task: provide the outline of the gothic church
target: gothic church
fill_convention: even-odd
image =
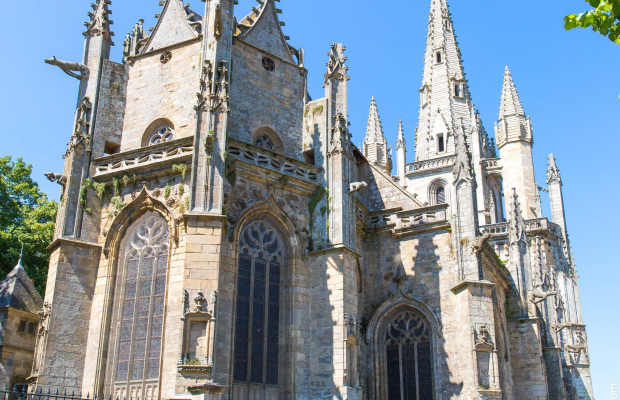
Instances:
[[[414,140],[400,125],[394,163],[373,98],[363,148],[352,145],[348,119],[348,67],[343,44],[332,44],[328,57],[323,99],[310,99],[303,50],[290,45],[282,32],[275,0],[260,0],[244,19],[234,19],[235,0],[204,0],[196,10],[178,0],[164,0],[155,26],[149,33],[139,21],[123,41],[123,62],[112,62],[111,0],[97,0],[86,26],[83,61],[45,60],[79,81],[79,99],[63,172],[46,175],[63,186],[33,369],[28,381],[31,390],[60,389],[122,399],[370,399],[383,400],[514,399],[593,399],[587,340],[581,313],[578,283],[565,223],[561,176],[553,155],[549,156],[547,183],[535,182],[532,156],[533,130],[507,68],[494,140],[485,129],[470,97],[447,0],[431,0],[414,158],[406,153],[405,140]],[[552,219],[542,216],[539,191],[549,192]]]

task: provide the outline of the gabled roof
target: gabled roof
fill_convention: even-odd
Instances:
[[[289,61],[294,62],[293,56],[281,27],[284,24],[280,22],[277,14],[282,12],[275,5],[274,0],[262,0],[262,5],[258,8],[253,8],[251,13],[242,19],[237,25],[236,35],[245,42],[249,43],[258,48],[266,51],[282,59]]]
[[[0,282],[0,308],[5,307],[9,307],[36,314],[42,308],[43,300],[22,265],[20,256],[20,260],[13,270]]]
[[[197,38],[201,30],[201,16],[184,5],[181,0],[166,0],[156,25],[141,52],[142,53],[163,48]]]

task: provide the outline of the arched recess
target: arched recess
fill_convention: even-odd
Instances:
[[[169,119],[165,118],[159,118],[152,122],[145,130],[142,137],[141,144],[142,148],[157,143],[152,143],[153,138],[154,140],[154,135],[158,135],[162,137],[162,141],[168,141],[174,139],[174,125]],[[162,132],[160,133],[163,129],[167,130],[171,136],[166,136],[168,135]]]
[[[368,325],[366,340],[370,347],[369,366],[372,393],[370,399],[385,400],[398,397],[393,394],[399,389],[394,386],[394,374],[406,374],[409,378],[409,390],[419,390],[420,400],[434,398],[440,387],[438,356],[439,352],[439,341],[441,337],[441,325],[425,304],[419,300],[399,293],[397,297],[387,300],[374,313]],[[414,343],[416,338],[427,345],[423,355],[417,348],[409,349],[416,363],[414,369],[408,371],[401,358],[405,356],[403,347],[398,350],[394,349],[394,326],[399,323],[415,329],[410,329],[411,338],[401,338],[405,342]],[[400,384],[404,391],[406,379],[400,379]],[[421,356],[431,358],[425,361],[419,360]],[[428,341],[421,339],[425,335]],[[406,396],[403,398],[418,398]],[[400,354],[394,354],[397,350]],[[395,359],[400,361],[398,364]]]
[[[301,273],[299,257],[299,239],[295,232],[295,227],[287,220],[280,217],[287,214],[279,207],[272,193],[267,199],[246,209],[235,226],[233,236],[234,291],[231,296],[233,308],[232,319],[228,334],[231,339],[230,370],[232,386],[232,398],[278,399],[294,391],[295,371],[293,367],[295,360],[294,350],[290,350],[291,346],[297,339],[297,333],[293,323],[294,306],[299,302],[294,300],[295,293],[294,285],[309,281],[305,279],[296,279],[294,275]],[[277,346],[265,355],[265,368],[269,363],[272,375],[268,376],[265,370],[262,378],[253,377],[254,360],[250,358],[256,342],[248,343],[252,340],[243,335],[245,324],[254,324],[255,319],[246,318],[243,312],[247,309],[254,310],[257,300],[255,292],[243,297],[248,283],[253,291],[257,286],[257,265],[262,262],[257,256],[253,256],[247,251],[248,241],[245,237],[251,228],[256,232],[262,228],[274,231],[280,240],[281,250],[279,269],[279,295],[277,341]],[[264,322],[264,335],[269,335],[273,330],[269,328],[275,320]],[[275,246],[270,249],[255,249],[254,254],[272,251],[279,246]],[[263,268],[270,271],[268,276],[272,277],[272,264],[268,261]],[[266,301],[265,308],[266,319],[273,314]],[[268,298],[275,281],[271,281],[265,290]],[[239,368],[244,362],[249,369]],[[277,381],[273,380],[275,371],[277,371]],[[277,364],[274,354],[277,350]],[[239,376],[245,373],[245,379]],[[248,347],[244,346],[247,338]],[[248,270],[252,272],[248,278]],[[268,338],[264,337],[266,344]]]
[[[280,137],[276,132],[276,131],[269,127],[261,127],[255,131],[252,135],[252,144],[259,147],[278,153],[282,153],[284,149],[283,143]]]
[[[505,214],[503,196],[503,179],[501,175],[496,173],[492,173],[487,176],[487,183],[489,188],[488,201],[489,212],[491,220],[491,224],[501,223],[505,221]]]
[[[131,233],[131,229],[147,215],[157,216],[164,226],[168,236],[166,240],[167,254],[161,254],[160,261],[165,263],[165,272],[162,265],[159,273],[155,273],[152,277],[161,288],[162,279],[164,283],[163,293],[156,294],[163,297],[163,302],[157,311],[162,317],[162,335],[160,339],[163,346],[164,322],[166,298],[168,294],[166,277],[169,267],[169,260],[178,239],[178,225],[173,216],[172,212],[162,203],[149,195],[144,187],[142,192],[129,204],[122,209],[106,230],[106,238],[100,268],[106,269],[98,275],[105,277],[105,281],[98,285],[106,288],[102,296],[100,339],[97,350],[95,387],[106,393],[114,393],[116,370],[120,343],[118,327],[123,307],[119,305],[124,301],[119,296],[124,292],[124,272],[126,268],[125,261],[123,257],[124,241]],[[159,387],[159,377],[146,384],[142,385],[145,392],[135,396],[147,398],[157,398]],[[148,314],[152,317],[154,310],[150,310]],[[127,398],[132,393],[126,393]],[[119,398],[126,395],[119,394]]]
[[[448,205],[450,202],[450,194],[448,182],[442,178],[438,178],[431,182],[428,188],[428,194],[429,204],[434,205],[447,203]],[[440,201],[443,197],[443,202]]]

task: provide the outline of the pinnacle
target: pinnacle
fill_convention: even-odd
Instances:
[[[378,141],[376,140],[384,141],[384,135],[380,119],[376,102],[374,96],[373,96],[371,100],[366,136],[366,141]]]
[[[513,115],[525,115],[517,90],[508,66],[506,66],[500,109],[500,118]]]

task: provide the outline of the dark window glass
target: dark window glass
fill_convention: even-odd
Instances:
[[[446,202],[446,197],[445,188],[443,187],[438,187],[436,191],[436,204],[445,204]]]
[[[148,381],[150,386],[155,385],[159,377],[159,370],[163,329],[164,299],[168,259],[169,233],[166,220],[156,212],[149,212],[133,224],[127,232],[125,241],[119,253],[122,258],[119,268],[121,279],[118,290],[120,294],[119,327],[116,367],[115,391],[122,391],[138,384],[143,386]]]
[[[386,351],[388,400],[431,400],[433,395],[432,374],[432,365],[428,327],[424,320],[414,312],[404,311],[393,318],[387,329],[386,338]]]
[[[235,335],[234,379],[239,382],[278,385],[280,283],[280,261],[283,256],[282,243],[276,231],[266,222],[257,221],[245,228],[241,235],[238,274],[235,325]]]
[[[445,140],[443,135],[439,135],[437,139],[438,141],[438,152],[444,152],[445,150]]]

